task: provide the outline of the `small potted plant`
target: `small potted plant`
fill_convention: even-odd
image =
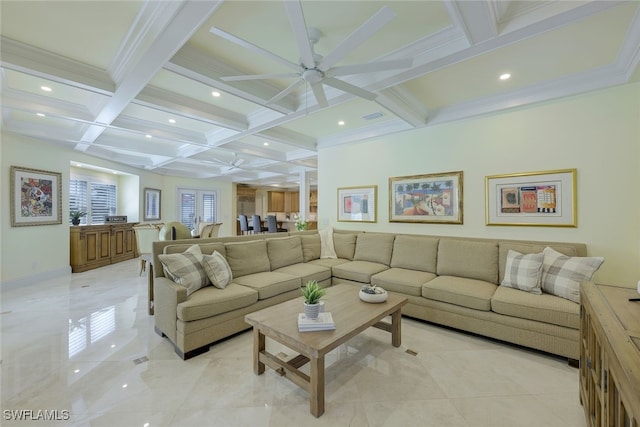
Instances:
[[[321,288],[318,284],[314,279],[313,281],[308,281],[305,286],[302,290],[302,294],[304,301],[305,312],[305,316],[310,319],[316,319],[319,314],[320,304],[320,300],[326,293],[326,289]]]
[[[79,225],[82,217],[86,216],[87,214],[86,212],[78,210],[71,210],[70,213],[70,218],[72,222],[73,225]]]
[[[303,231],[307,230],[308,226],[308,225],[305,219],[299,218],[295,223],[295,224],[297,231]]]

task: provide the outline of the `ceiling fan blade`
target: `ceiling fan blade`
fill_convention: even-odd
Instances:
[[[326,96],[326,95],[322,86],[322,83],[318,82],[316,83],[312,83],[311,86],[316,99],[318,103],[321,107],[328,107],[328,102]]]
[[[313,56],[313,52],[307,29],[306,23],[304,17],[302,6],[300,1],[284,1],[291,26],[300,52],[302,63],[307,69],[315,68],[316,64]]]
[[[295,81],[282,91],[277,94],[266,102],[266,104],[270,104],[274,103],[283,98],[293,91],[305,82],[301,79],[296,81]]]
[[[251,80],[274,79],[289,78],[296,77],[300,77],[300,73],[273,73],[269,74],[261,74],[249,75],[227,76],[219,78],[224,81],[240,81]]]
[[[380,61],[363,64],[357,64],[344,66],[340,66],[332,68],[326,72],[326,75],[330,77],[336,76],[340,76],[374,72],[410,68],[413,64],[413,59],[402,59],[400,60],[394,60]]]
[[[289,61],[262,48],[234,35],[215,27],[211,27],[210,32],[240,46],[260,54],[290,68],[297,70],[299,69],[299,65]]]
[[[350,52],[365,42],[379,30],[395,18],[395,13],[388,7],[386,6],[381,9],[372,17],[353,32],[339,45],[322,60],[318,67],[321,71],[326,71],[343,58]]]
[[[378,95],[372,92],[368,91],[356,86],[338,79],[331,77],[323,79],[323,83],[343,91],[371,101],[375,99]]]

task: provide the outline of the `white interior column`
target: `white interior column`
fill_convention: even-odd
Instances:
[[[310,186],[309,180],[309,176],[306,170],[301,169],[299,173],[300,181],[299,195],[300,211],[300,217],[305,220],[308,218],[309,210]]]

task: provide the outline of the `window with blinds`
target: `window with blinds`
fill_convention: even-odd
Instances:
[[[81,224],[105,224],[106,216],[115,215],[117,206],[117,185],[109,183],[96,182],[89,177],[77,177],[77,179],[70,179],[69,192],[69,206],[70,210],[79,210],[87,213],[87,216],[81,218]]]

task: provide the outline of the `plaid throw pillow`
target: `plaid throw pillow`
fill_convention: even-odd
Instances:
[[[590,280],[604,261],[604,257],[569,257],[558,252],[547,246],[543,251],[544,256],[542,280],[542,287],[543,291],[578,303],[580,302],[580,286],[581,282]]]
[[[232,281],[233,277],[231,268],[224,257],[217,250],[211,255],[203,255],[202,265],[209,279],[214,286],[218,288],[223,289]]]
[[[509,250],[507,255],[504,278],[501,284],[503,286],[517,289],[535,294],[542,294],[541,287],[541,278],[543,261],[544,257],[543,253],[528,254],[524,255],[514,250]]]
[[[205,286],[210,282],[201,264],[202,254],[199,245],[193,245],[183,253],[169,254],[162,254],[157,255],[163,266],[164,274],[176,283],[186,287],[188,295]]]

